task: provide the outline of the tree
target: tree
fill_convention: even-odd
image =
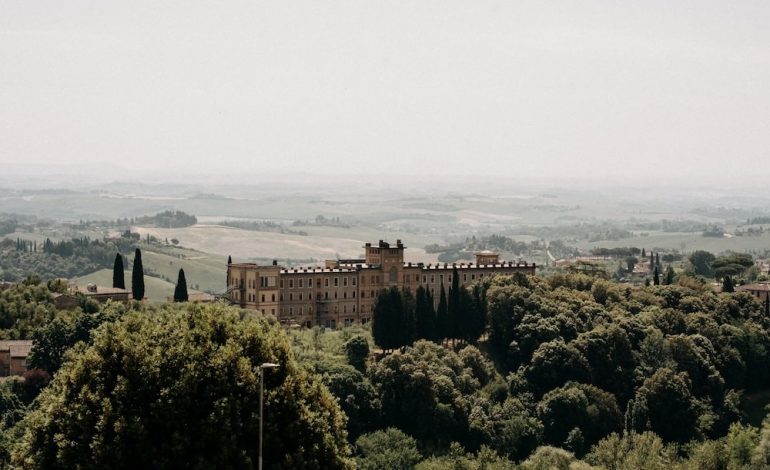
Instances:
[[[646,258],[646,253],[644,248],[642,248],[641,252],[641,256],[642,258]]]
[[[141,253],[140,249],[136,247],[132,270],[132,297],[136,300],[143,300],[145,292],[144,277]]]
[[[454,266],[452,273],[451,287],[450,288],[448,297],[447,316],[447,338],[459,339],[463,336],[462,332],[461,305],[460,307],[461,297],[459,279],[457,268]]]
[[[693,270],[696,275],[707,277],[712,277],[714,273],[712,265],[716,258],[712,253],[703,250],[699,250],[692,253],[688,258],[693,267]]]
[[[229,255],[228,257],[227,264],[230,265],[232,264],[232,257]]]
[[[632,273],[636,264],[638,263],[638,258],[637,258],[633,256],[630,256],[626,258],[627,272]]]
[[[728,275],[723,278],[722,288],[722,292],[731,293],[735,292],[733,282],[731,276]]]
[[[411,344],[415,338],[415,305],[414,298],[408,290],[400,291],[395,286],[381,292],[375,301],[372,318],[372,333],[375,343],[384,350],[390,350]]]
[[[674,268],[670,265],[668,265],[668,266],[665,273],[664,282],[665,285],[671,285],[674,283],[675,273]]]
[[[448,310],[446,293],[442,282],[440,289],[439,301],[436,312],[436,340],[440,342],[442,341],[450,336],[449,327]]]
[[[256,466],[259,428],[260,364],[267,362],[279,363],[281,367],[265,372],[264,458],[269,468],[352,468],[345,436],[345,419],[335,399],[316,377],[305,371],[293,358],[288,340],[278,324],[263,317],[241,320],[239,310],[221,305],[167,304],[154,314],[132,313],[95,331],[93,344],[77,355],[71,355],[38,399],[39,406],[25,418],[25,432],[13,457],[15,466],[37,468],[252,468]]]
[[[366,361],[369,355],[369,344],[366,338],[361,335],[354,336],[344,343],[344,349],[347,357],[348,363],[360,371],[365,370],[366,366]]]
[[[186,279],[185,275],[184,270],[180,268],[178,275],[178,279],[176,284],[173,298],[175,302],[187,302],[189,298],[188,293]]]
[[[432,300],[427,289],[420,285],[416,291],[415,300],[416,334],[416,339],[425,339],[432,340],[435,336],[435,312],[433,306]]]
[[[356,448],[359,455],[357,459],[358,467],[362,470],[412,470],[422,457],[418,450],[416,440],[396,428],[390,428],[363,435],[356,442]]]
[[[541,344],[533,354],[531,363],[526,372],[526,376],[532,386],[542,394],[571,380],[585,383],[590,382],[590,367],[584,355],[571,344],[566,344],[561,338]]]
[[[653,284],[657,286],[658,285],[660,285],[660,280],[659,276],[658,265],[654,266],[653,277]]]
[[[653,376],[645,380],[643,385],[639,388],[633,401],[632,413],[633,417],[632,428],[638,431],[644,430],[647,426],[667,442],[673,441],[683,443],[690,441],[696,434],[696,426],[698,414],[694,406],[691,392],[689,379],[686,373],[677,374],[667,368],[663,368],[656,371]]]
[[[121,254],[117,252],[115,259],[113,269],[113,288],[125,289],[125,286],[123,258]]]

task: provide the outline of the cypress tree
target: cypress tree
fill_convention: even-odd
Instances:
[[[181,267],[178,274],[178,278],[174,293],[174,302],[184,302],[188,301],[188,295],[186,279],[184,271]]]
[[[227,264],[230,265],[232,264],[232,259],[230,255],[229,254]]]
[[[734,292],[734,286],[732,280],[730,276],[725,276],[724,280],[723,278],[722,292],[725,292],[730,293]]]
[[[398,299],[400,302],[399,308],[400,312],[400,324],[396,326],[396,333],[398,337],[398,346],[402,348],[406,346],[412,345],[417,337],[416,324],[415,299],[412,292],[405,288],[399,294]]]
[[[660,266],[660,258],[659,253],[656,253],[655,258],[655,262],[656,266]]]
[[[113,272],[113,288],[125,289],[124,269],[123,258],[121,254],[117,253],[114,261]]]
[[[435,335],[435,322],[434,313],[432,305],[432,301],[426,288],[419,286],[416,291],[415,300],[416,332],[416,338],[432,340]]]
[[[136,248],[132,271],[132,295],[135,300],[143,300],[145,292],[144,278],[142,261],[140,248]]]
[[[669,285],[673,284],[675,275],[675,273],[673,268],[670,264],[667,268],[664,280],[664,284]]]
[[[765,304],[764,302],[765,308],[765,312],[766,316],[770,316],[770,294],[768,294],[765,299]]]
[[[448,325],[448,337],[454,339],[458,339],[462,337],[463,323],[461,316],[460,306],[461,292],[460,294],[459,276],[456,267],[453,270],[451,286],[449,294],[447,313]]]
[[[642,258],[646,258],[646,253],[644,248],[642,248],[641,255]]]
[[[654,265],[654,255],[652,251],[650,253],[650,264],[649,262],[650,269],[653,269]]]
[[[446,293],[442,282],[440,290],[439,303],[436,312],[436,340],[440,342],[448,337],[448,318]]]
[[[655,286],[660,285],[660,282],[658,268],[657,266],[654,266],[653,283]]]

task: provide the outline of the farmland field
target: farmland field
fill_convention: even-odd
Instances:
[[[155,277],[145,276],[145,297],[152,302],[164,302],[173,295],[175,285],[174,284]],[[83,286],[92,283],[101,286],[111,286],[113,273],[111,269],[103,269],[87,275],[72,280],[78,285]],[[131,290],[131,272],[126,270],[125,274],[126,288]],[[189,293],[198,292],[188,288]]]

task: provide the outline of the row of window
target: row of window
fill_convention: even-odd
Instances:
[[[295,314],[295,312],[300,315],[309,314],[313,314],[313,310],[312,306],[308,306],[306,311],[305,306],[301,306],[296,309],[294,307],[282,308],[281,311],[281,315],[284,316],[288,313],[289,317]],[[348,305],[343,305],[342,311],[343,315],[348,313]],[[350,311],[352,314],[357,312],[356,305],[352,305]],[[338,306],[335,306],[335,310],[334,313],[339,313]]]

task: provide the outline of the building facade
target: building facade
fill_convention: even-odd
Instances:
[[[377,244],[365,243],[364,257],[359,259],[329,260],[321,267],[284,268],[275,263],[264,267],[253,263],[232,263],[227,266],[227,297],[233,303],[245,308],[276,316],[282,324],[311,327],[317,325],[333,328],[359,323],[364,324],[370,321],[375,300],[380,291],[394,286],[415,291],[421,285],[433,291],[436,303],[442,283],[448,291],[456,267],[460,285],[467,285],[497,274],[535,274],[535,263],[501,261],[496,253],[487,251],[476,253],[476,263],[436,264],[404,262],[405,247],[399,239],[394,246],[381,240]]]

